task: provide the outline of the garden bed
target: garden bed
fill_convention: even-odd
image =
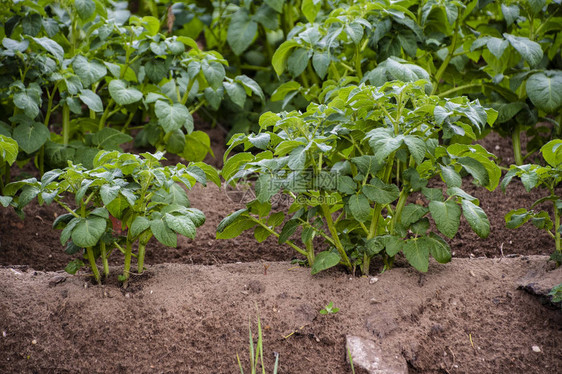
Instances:
[[[396,268],[378,276],[382,264],[376,262],[371,275],[379,279],[354,277],[338,268],[312,277],[309,270],[290,264],[296,253],[270,238],[259,245],[249,232],[233,240],[215,240],[215,229],[223,217],[242,206],[215,186],[197,187],[188,193],[193,206],[206,211],[207,221],[199,230],[195,240],[180,238],[177,249],[165,247],[151,240],[147,253],[148,271],[142,276],[133,278],[127,290],[121,289],[115,277],[102,286],[92,286],[84,272],[72,277],[61,270],[71,258],[62,251],[57,232],[50,227],[56,215],[63,213],[53,207],[32,205],[26,208],[28,219],[20,221],[11,210],[1,210],[4,226],[0,237],[1,331],[0,349],[3,353],[0,368],[6,372],[237,372],[236,352],[247,362],[248,348],[248,321],[255,323],[258,312],[263,325],[266,363],[271,370],[275,352],[280,354],[280,373],[343,373],[352,371],[346,360],[346,336],[357,336],[368,339],[406,362],[410,372],[428,373],[503,372],[556,372],[562,368],[562,315],[559,310],[541,304],[541,299],[518,288],[523,277],[548,275],[562,282],[562,273],[547,262],[552,246],[551,238],[531,225],[515,230],[505,229],[504,216],[511,207],[528,205],[538,198],[515,183],[504,195],[499,189],[492,192],[464,183],[465,190],[480,199],[490,218],[493,234],[487,239],[479,239],[463,221],[458,236],[450,241],[454,259],[451,264],[442,265],[432,262],[428,273],[423,275],[399,259]],[[509,140],[489,135],[486,147],[509,150]],[[341,310],[336,314],[322,315],[318,312],[331,301]]]

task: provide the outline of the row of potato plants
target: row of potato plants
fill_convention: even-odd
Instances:
[[[251,228],[258,242],[272,235],[304,256],[314,273],[339,264],[368,275],[371,259],[381,255],[386,269],[392,266],[396,254],[401,251],[416,269],[427,272],[430,253],[439,263],[451,260],[450,248],[443,237],[455,237],[462,214],[479,237],[489,236],[490,224],[477,199],[461,190],[462,177],[470,175],[476,183],[493,191],[502,175],[493,155],[472,141],[485,135],[491,125],[507,123],[505,111],[524,102],[529,112],[543,115],[560,106],[557,88],[559,72],[542,70],[530,56],[540,53],[546,69],[559,55],[559,44],[542,38],[542,45],[551,47],[546,63],[541,45],[528,37],[503,33],[503,41],[485,27],[492,16],[483,17],[495,4],[431,2],[278,2],[274,1],[229,3],[218,1],[206,9],[189,2],[175,3],[158,14],[158,1],[150,2],[153,15],[133,17],[122,2],[105,9],[100,1],[84,0],[56,3],[23,1],[9,10],[4,27],[2,58],[2,109],[11,122],[4,124],[0,139],[5,183],[9,181],[9,165],[33,157],[43,176],[6,184],[0,203],[14,206],[19,211],[35,197],[42,203],[56,202],[69,212],[54,223],[69,254],[83,250],[96,279],[101,280],[95,259],[101,258],[105,277],[108,273],[108,256],[116,249],[124,254],[124,281],[128,280],[132,255],[137,256],[138,272],[143,271],[145,247],[152,236],[165,245],[175,246],[177,233],[191,237],[204,220],[203,213],[189,208],[189,200],[178,182],[189,188],[196,182],[221,184],[216,170],[200,162],[210,149],[207,135],[193,130],[193,112],[202,109],[215,110],[235,105],[242,116],[253,110],[253,119],[259,114],[258,105],[275,110],[274,100],[281,99],[286,112],[267,112],[259,117],[259,133],[233,135],[228,153],[239,152],[226,160],[221,174],[228,184],[255,179],[256,198],[221,222],[216,236],[230,239]],[[516,175],[529,189],[543,184],[551,193],[528,210],[513,211],[506,218],[511,228],[529,221],[553,235],[559,257],[561,198],[555,194],[560,178],[562,148],[556,140],[540,148],[548,166],[515,165],[505,177],[502,188]],[[514,2],[497,22],[519,27],[534,25],[555,2],[546,2],[539,8]],[[193,163],[163,168],[159,163],[162,153],[137,156],[113,151],[133,138],[127,133],[138,128],[135,143],[178,154]],[[494,43],[501,43],[505,66],[506,81],[467,74],[469,65],[488,73]],[[518,101],[503,91],[518,69],[527,72],[526,90],[517,85]],[[287,211],[274,211],[269,200],[280,191],[294,201]],[[232,67],[217,51],[204,51],[194,40],[203,30],[207,43],[229,57]],[[546,213],[533,210],[539,203],[549,200],[555,205],[554,223]],[[429,179],[440,176],[447,189],[427,188]],[[449,97],[478,88],[477,100]],[[419,190],[426,200],[408,204],[408,197]],[[261,62],[242,61],[268,50]],[[73,272],[84,264],[78,259],[67,268]],[[503,92],[506,106],[498,105],[496,92]],[[274,19],[283,31],[273,38]],[[558,32],[556,25],[542,28],[544,32]],[[510,21],[505,17],[517,8],[519,13]],[[555,10],[543,24],[556,21]],[[407,29],[416,36],[408,45]],[[76,198],[72,207],[68,203],[68,193]],[[430,218],[441,235],[430,230]],[[121,221],[122,229],[113,228],[115,220]],[[253,79],[242,73],[254,71]],[[275,53],[271,45],[281,42]],[[212,27],[225,18],[222,27]],[[61,131],[50,131],[60,123]]]

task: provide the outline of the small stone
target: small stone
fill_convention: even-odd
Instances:
[[[37,344],[37,340],[33,339],[31,343],[31,344],[36,345]]]
[[[380,303],[377,299],[373,298],[371,298],[370,301],[371,304],[375,304]]]
[[[532,348],[533,352],[537,352],[537,353],[541,352],[541,349],[537,346],[536,345],[532,346]]]
[[[501,149],[502,148],[498,145],[495,145],[495,149],[496,151]]]
[[[130,298],[130,293],[126,293],[125,296],[125,298]]]
[[[355,336],[346,336],[346,348],[353,361],[353,365],[363,369],[370,374],[408,374],[408,369],[407,362],[403,356],[389,347],[382,348],[376,345],[374,341]]]
[[[476,277],[475,273],[471,270],[469,273],[472,277]]]
[[[66,277],[61,275],[56,275],[49,280],[49,285],[50,287],[54,287],[58,284],[62,283],[66,281]]]
[[[378,280],[378,277],[371,277],[369,281],[370,284],[374,284],[374,283],[378,282],[379,278]]]
[[[3,330],[2,335],[4,338],[7,337],[7,333],[8,332],[4,331]]]

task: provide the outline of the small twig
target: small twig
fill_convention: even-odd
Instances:
[[[265,264],[263,265],[264,269],[264,275],[267,275],[267,271],[270,266],[270,264]]]

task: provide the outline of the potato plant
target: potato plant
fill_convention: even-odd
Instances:
[[[549,142],[540,149],[543,158],[546,162],[545,166],[535,164],[517,165],[512,165],[502,181],[501,186],[504,193],[509,183],[516,177],[519,178],[524,187],[528,192],[535,188],[542,188],[549,194],[535,201],[530,208],[522,208],[511,210],[505,217],[507,228],[515,229],[530,221],[537,228],[545,230],[554,240],[554,251],[551,257],[558,265],[562,264],[562,251],[561,240],[562,228],[561,224],[562,206],[562,197],[559,192],[558,188],[562,180],[562,140],[558,139]],[[553,210],[554,222],[553,222],[549,213],[544,210],[536,210],[538,205],[547,202],[551,202]]]
[[[55,202],[69,212],[56,218],[53,228],[62,229],[60,240],[62,245],[66,245],[66,252],[72,254],[84,249],[87,260],[97,282],[102,281],[95,259],[101,258],[103,265],[103,276],[109,276],[108,257],[116,247],[124,254],[124,268],[121,280],[128,282],[134,243],[138,243],[137,262],[137,273],[143,273],[146,246],[153,236],[165,246],[176,247],[178,234],[194,239],[197,228],[205,222],[205,215],[200,211],[190,207],[189,199],[181,185],[190,188],[197,182],[206,184],[209,179],[220,185],[217,172],[210,166],[200,163],[162,167],[159,162],[163,159],[163,153],[134,155],[125,153],[101,151],[94,158],[94,168],[89,170],[80,165],[71,164],[63,170],[57,169],[45,173],[39,182],[34,178],[11,183],[5,187],[5,194],[15,197],[12,205],[20,212],[32,199],[37,198],[40,204]],[[84,264],[79,260],[71,262],[67,270],[74,273]],[[121,221],[122,231],[113,229],[113,221]],[[75,208],[66,199],[73,195]]]
[[[494,156],[482,147],[471,143],[487,124],[493,124],[497,113],[465,98],[445,99],[425,94],[426,80],[414,83],[390,82],[379,88],[365,85],[353,86],[338,91],[328,104],[310,104],[305,112],[264,113],[260,119],[261,133],[248,135],[240,134],[231,138],[229,151],[243,144],[245,151],[226,159],[222,173],[228,184],[246,180],[255,181],[255,197],[246,203],[246,207],[226,217],[217,228],[217,238],[231,238],[253,228],[255,238],[260,242],[272,235],[305,257],[313,273],[341,264],[353,271],[359,265],[363,274],[368,274],[370,261],[376,255],[381,255],[386,268],[392,267],[395,254],[402,251],[412,266],[421,271],[427,271],[430,253],[438,262],[448,262],[451,257],[449,246],[440,235],[430,230],[430,218],[434,221],[439,232],[450,239],[457,234],[462,213],[475,233],[484,238],[491,232],[489,222],[477,199],[461,189],[462,177],[470,175],[475,183],[492,190],[499,184],[500,170],[494,162]],[[279,192],[290,204],[287,213],[273,210],[271,201],[280,197]],[[428,181],[438,176],[446,183],[446,190],[427,187]],[[428,202],[409,202],[409,195],[420,190]],[[329,249],[317,253],[315,237],[319,238]],[[294,236],[300,226],[300,240]]]

